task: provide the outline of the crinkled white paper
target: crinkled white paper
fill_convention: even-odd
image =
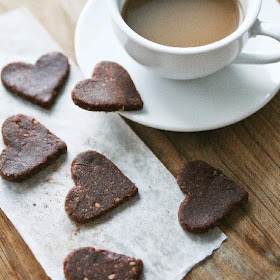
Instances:
[[[217,228],[206,234],[189,234],[183,231],[178,222],[177,213],[180,204],[184,197],[171,174],[117,114],[94,113],[85,111],[74,105],[71,99],[71,90],[77,82],[83,78],[79,70],[72,64],[70,78],[52,110],[44,110],[8,92],[0,84],[0,120],[1,124],[9,116],[20,113],[34,117],[68,144],[68,153],[43,171],[23,183],[12,183],[0,179],[0,206],[15,226],[47,273],[54,280],[64,279],[62,264],[65,257],[71,250],[84,246],[92,246],[96,248],[105,249],[143,259],[144,271],[142,279],[151,280],[180,280],[190,269],[220,246],[226,236]],[[64,210],[64,200],[67,193],[74,185],[70,172],[71,161],[78,153],[93,149],[104,154],[118,166],[139,188],[139,195],[96,221],[79,227],[69,219]],[[19,60],[33,63],[46,52],[60,49],[57,45],[27,10],[19,9],[0,16],[0,67],[2,68],[5,64]],[[4,144],[0,140],[0,149],[4,148]]]

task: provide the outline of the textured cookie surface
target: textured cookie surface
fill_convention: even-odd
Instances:
[[[12,181],[21,181],[28,178],[34,173],[39,171],[58,157],[68,149],[65,143],[53,134],[45,127],[33,118],[23,115],[18,115],[7,118],[2,127],[2,131],[4,143],[8,146],[3,150],[0,156],[0,174],[4,179]]]
[[[139,94],[131,78],[128,73],[123,67],[116,63],[110,62],[101,62],[95,66],[92,79],[84,80],[77,84],[72,92],[72,98],[75,104],[86,110],[93,111],[106,111],[106,112],[123,110],[128,111],[142,109],[143,103]]]
[[[67,58],[62,53],[53,52],[43,56],[37,61],[35,65],[20,62],[12,63],[4,67],[1,74],[2,83],[8,90],[32,102],[45,107],[50,107],[53,103],[57,95],[59,90],[64,84],[69,73],[69,63]]]
[[[72,177],[75,182],[75,187],[70,190],[66,197],[65,204],[65,210],[71,219],[77,222],[86,222],[91,221],[111,210],[130,198],[135,195],[138,191],[137,187],[108,159],[104,156],[94,151],[87,151],[80,154],[73,160],[71,168]]]
[[[178,214],[180,225],[186,230],[196,232],[204,232],[217,225],[220,221],[234,210],[239,204],[248,200],[248,193],[241,187],[227,177],[219,170],[202,161],[190,161],[183,166],[178,176],[177,181],[182,190],[187,196],[180,206]]]
[[[67,256],[64,262],[64,273],[67,280],[135,280],[139,279],[143,266],[143,264],[141,260],[103,250],[96,250],[90,247],[81,248],[74,251]]]

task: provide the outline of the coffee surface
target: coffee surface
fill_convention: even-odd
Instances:
[[[163,45],[177,47],[193,47],[205,45],[215,42],[224,38],[229,35],[237,29],[240,21],[239,5],[237,0],[126,0],[122,10],[122,16],[130,28],[143,37],[149,40]]]

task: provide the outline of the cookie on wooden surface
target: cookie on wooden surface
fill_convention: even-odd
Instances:
[[[215,226],[224,218],[232,212],[238,206],[242,203],[248,201],[248,193],[241,187],[226,176],[219,170],[202,161],[197,160],[187,162],[179,172],[177,180],[178,184],[182,190],[187,196],[185,200],[181,204],[178,214],[180,224],[185,230],[195,232],[204,232]]]

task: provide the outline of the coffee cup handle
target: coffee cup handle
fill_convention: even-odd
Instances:
[[[280,62],[280,50],[279,52],[271,54],[260,54],[245,52],[241,52],[234,62],[232,63],[239,64],[264,64]],[[260,35],[267,36],[275,39],[280,42],[280,26],[278,26],[257,20],[255,24],[253,26],[250,31],[250,38],[253,37]]]

